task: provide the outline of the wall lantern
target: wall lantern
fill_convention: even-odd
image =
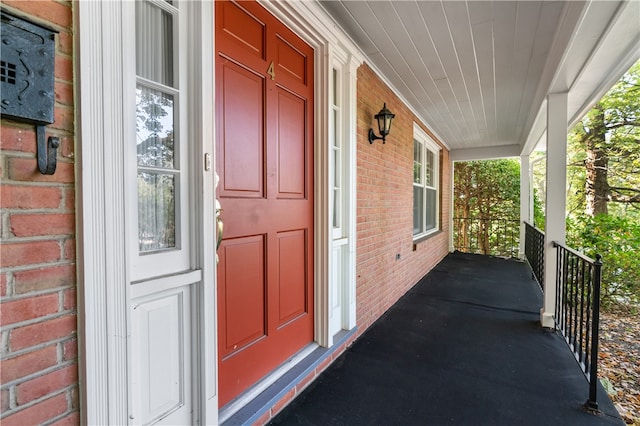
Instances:
[[[368,139],[371,145],[375,139],[382,139],[384,145],[387,134],[389,134],[392,120],[395,116],[386,106],[386,103],[384,103],[382,108],[379,113],[374,116],[378,123],[379,132],[381,136],[376,136],[372,128],[369,131]]]

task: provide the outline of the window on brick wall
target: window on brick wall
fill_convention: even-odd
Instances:
[[[439,167],[440,149],[436,143],[418,126],[414,126],[413,175],[413,233],[414,239],[420,238],[435,232],[439,229],[439,194],[440,190],[439,185]]]

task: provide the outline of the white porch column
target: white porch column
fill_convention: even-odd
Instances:
[[[520,158],[520,228],[519,251],[520,260],[525,258],[525,242],[526,228],[523,221],[532,222],[532,218],[530,214],[531,200],[530,194],[531,190],[531,180],[529,155],[521,155]]]
[[[455,251],[454,238],[454,226],[453,219],[454,215],[455,191],[454,179],[455,169],[455,162],[450,159],[450,174],[449,178],[451,183],[450,186],[450,196],[449,215],[447,219],[449,223],[449,252],[452,253]]]
[[[541,323],[543,327],[555,327],[554,315],[555,311],[556,285],[556,251],[553,246],[554,241],[564,244],[566,237],[566,167],[567,145],[567,105],[568,93],[550,93],[547,98],[547,162],[546,185],[545,240],[544,295],[543,306],[541,310]]]

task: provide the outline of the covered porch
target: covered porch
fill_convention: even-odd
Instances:
[[[539,310],[542,304],[542,292],[527,263],[516,260],[455,252],[450,254],[406,294],[309,387],[271,422],[275,425],[368,425],[461,424],[486,425],[615,425],[623,423],[603,389],[598,392],[598,403],[601,413],[597,415],[586,412],[583,405],[589,394],[589,384],[562,336],[539,326]]]

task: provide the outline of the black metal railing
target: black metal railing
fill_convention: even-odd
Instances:
[[[454,231],[454,246],[456,250],[464,252],[509,257],[518,257],[519,251],[519,220],[494,218],[467,218],[453,217]]]
[[[580,365],[590,384],[589,397],[585,405],[589,410],[598,410],[598,405],[596,397],[597,389],[598,344],[601,272],[602,265],[601,256],[597,255],[595,260],[554,241],[553,246],[557,249],[556,284],[556,310],[555,314],[556,328],[564,337]]]
[[[544,232],[532,225],[524,221],[526,230],[525,235],[525,256],[532,270],[534,277],[544,292],[544,242],[545,236]]]

